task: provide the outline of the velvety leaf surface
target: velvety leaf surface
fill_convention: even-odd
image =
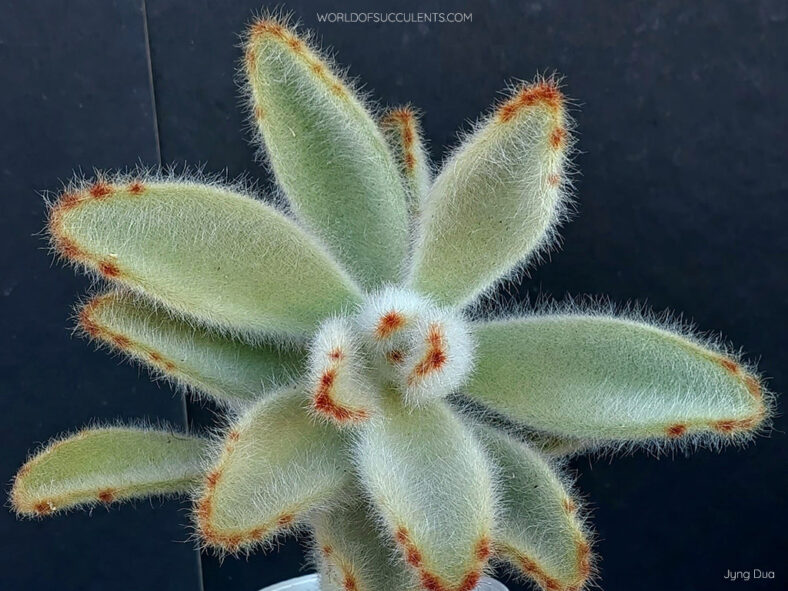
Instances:
[[[15,479],[11,495],[12,506],[21,515],[40,516],[82,505],[90,505],[151,496],[186,492],[194,486],[202,472],[202,456],[206,449],[209,441],[172,432],[130,427],[101,427],[83,430],[72,436],[54,440],[29,460],[19,471]]]
[[[477,365],[467,389],[471,398],[531,427],[561,436],[602,440],[662,440],[713,436],[716,442],[747,435],[759,427],[769,413],[758,378],[736,361],[682,335],[638,321],[604,316],[556,315],[515,319],[476,324],[474,331],[477,341]]]

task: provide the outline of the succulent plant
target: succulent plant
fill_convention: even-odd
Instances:
[[[725,347],[682,326],[648,314],[574,305],[496,314],[490,295],[555,244],[556,227],[567,217],[572,126],[561,87],[553,77],[519,85],[466,135],[433,180],[415,110],[404,106],[376,116],[330,61],[281,17],[254,20],[246,34],[244,66],[250,114],[283,197],[268,203],[212,179],[147,173],[109,174],[72,181],[50,208],[48,231],[57,254],[113,286],[80,306],[79,327],[89,338],[127,355],[192,393],[211,399],[226,409],[227,426],[214,437],[199,437],[165,429],[123,425],[94,427],[57,439],[33,455],[16,476],[10,498],[19,516],[42,516],[76,507],[171,493],[194,495],[193,528],[204,546],[225,553],[248,552],[291,530],[308,529],[323,589],[471,591],[492,560],[507,564],[548,591],[581,589],[594,571],[589,530],[578,500],[557,458],[584,449],[707,445],[745,442],[768,424],[771,402],[755,369]]]

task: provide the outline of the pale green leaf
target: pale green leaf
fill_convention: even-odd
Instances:
[[[761,425],[768,413],[758,378],[735,361],[683,335],[636,320],[579,314],[538,316],[476,324],[474,330],[477,341],[477,365],[466,390],[472,399],[530,427],[560,436],[598,440],[660,440],[717,435],[716,442],[750,433]]]
[[[496,554],[508,562],[521,573],[531,578],[547,591],[576,591],[583,587],[591,573],[591,555],[590,544],[582,522],[577,516],[578,505],[557,475],[555,469],[535,451],[525,444],[500,431],[487,427],[481,427],[476,431],[497,468],[501,508],[494,540]]]
[[[408,242],[406,197],[394,160],[377,126],[362,104],[329,63],[293,31],[273,20],[260,20],[250,27],[246,49],[246,71],[255,119],[263,138],[267,155],[277,179],[298,216],[325,241],[340,261],[355,272],[368,288],[399,277]]]
[[[17,473],[11,493],[12,504],[17,513],[30,516],[40,516],[82,505],[91,505],[144,497],[188,492],[195,485],[202,472],[201,460],[208,444],[207,440],[167,431],[129,427],[99,427],[83,430],[72,436],[55,439],[30,459]]]
[[[326,511],[319,512],[309,521],[313,529],[315,562],[317,563],[322,591],[414,591],[420,588],[415,576],[391,543],[379,529],[379,525],[367,504],[356,499],[352,499]]]
[[[136,295],[119,291],[113,291],[94,297],[79,312],[80,327],[87,334],[145,364],[158,373],[199,394],[207,394],[219,403],[234,406],[249,404],[277,385],[283,385],[293,380],[303,368],[304,352],[293,348],[285,349],[266,343],[251,345],[188,323],[168,313],[166,309]]]
[[[467,139],[445,164],[424,202],[410,282],[418,290],[433,296],[442,303],[457,305],[467,304],[519,265],[525,264],[541,248],[547,244],[556,225],[563,215],[566,155],[569,144],[567,119],[562,96],[552,81],[547,80],[523,87],[505,103]]]
[[[247,411],[227,432],[222,450],[205,477],[202,489],[196,501],[195,518],[199,533],[206,545],[224,551],[248,550],[258,544],[268,542],[276,535],[297,525],[311,509],[324,506],[349,480],[352,471],[342,439],[334,427],[315,420],[307,410],[307,397],[301,389],[288,389],[261,401]]]
[[[184,181],[117,181],[102,181],[69,189],[50,211],[50,230],[55,247],[67,258],[154,299],[178,313],[199,319],[204,323],[249,336],[269,332],[293,336],[313,329],[322,318],[358,301],[357,288],[314,239],[273,207],[226,188]]]
[[[366,423],[357,442],[356,452],[362,485],[409,563],[416,571],[423,587],[438,589],[471,589],[478,580],[490,554],[494,509],[494,496],[490,468],[480,445],[470,431],[443,401],[427,401],[415,411],[405,405],[396,392],[386,392],[381,420]]]

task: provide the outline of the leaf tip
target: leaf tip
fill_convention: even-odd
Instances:
[[[528,84],[524,84],[511,97],[498,107],[495,118],[500,123],[507,123],[515,119],[527,108],[537,106],[546,108],[555,113],[560,112],[563,108],[565,98],[559,87],[557,80],[553,78],[547,78]]]

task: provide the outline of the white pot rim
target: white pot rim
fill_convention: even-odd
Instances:
[[[287,580],[261,589],[261,591],[319,591],[318,582],[318,578],[316,574],[311,574]],[[497,581],[488,577],[483,577],[475,591],[508,591],[504,585]]]

